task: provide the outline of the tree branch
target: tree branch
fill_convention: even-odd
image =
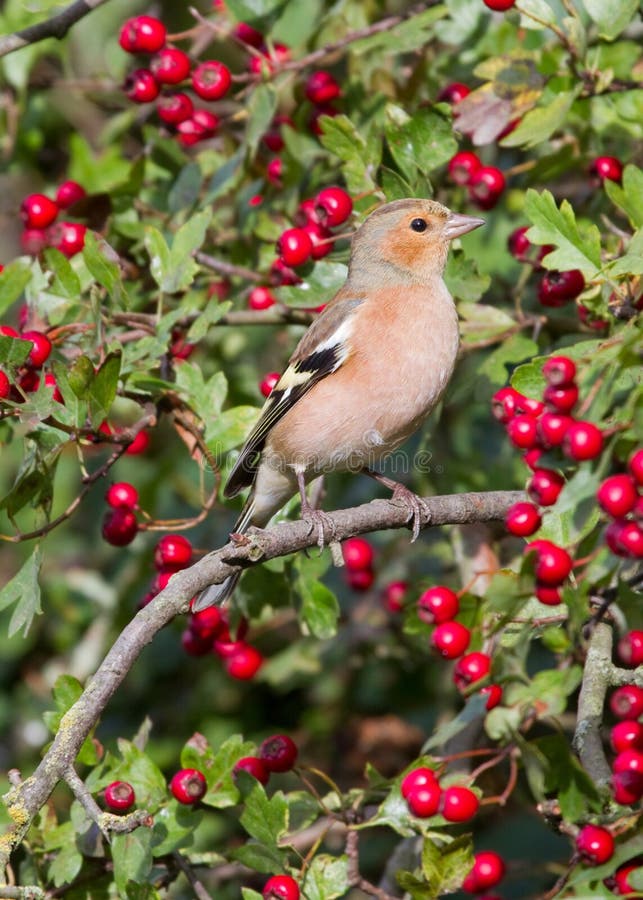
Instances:
[[[591,636],[586,657],[582,683],[578,703],[577,722],[573,740],[573,746],[579,755],[581,763],[599,789],[608,787],[611,779],[611,770],[606,758],[600,732],[607,689],[610,685],[613,666],[612,661],[612,650],[613,638],[611,626],[603,622],[598,622]]]
[[[0,57],[7,55],[30,44],[36,43],[51,37],[59,39],[64,38],[71,27],[94,9],[104,4],[108,0],[76,0],[59,13],[46,20],[33,25],[9,35],[0,36]]]
[[[211,584],[219,583],[239,569],[314,546],[318,537],[303,520],[280,523],[265,530],[253,529],[241,539],[207,555],[189,568],[175,574],[165,588],[131,620],[118,637],[81,696],[62,718],[58,732],[33,775],[12,788],[3,798],[13,823],[0,841],[0,872],[7,865],[11,854],[25,836],[33,819],[46,802],[57,783],[70,771],[80,747],[109,701],[124,679],[142,650],[166,624],[178,614],[188,612],[191,598]],[[482,492],[425,498],[429,516],[423,513],[423,527],[501,520],[510,506],[524,497],[521,491]],[[333,525],[337,541],[358,534],[407,526],[408,509],[390,500],[375,500],[368,504],[327,514]]]

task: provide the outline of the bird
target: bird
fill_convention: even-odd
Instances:
[[[278,510],[299,491],[303,518],[318,529],[320,547],[330,521],[321,510],[313,509],[306,495],[306,485],[318,476],[335,471],[363,471],[393,490],[393,498],[407,505],[415,539],[421,523],[422,501],[404,486],[378,473],[374,468],[416,431],[443,395],[454,369],[459,347],[459,331],[456,307],[443,278],[450,242],[484,224],[484,219],[456,213],[432,199],[408,198],[385,203],[370,213],[352,237],[346,282],[308,328],[295,349],[283,374],[272,390],[229,475],[223,494],[228,499],[250,486],[250,492],[232,534],[243,534],[250,526],[264,527]],[[241,572],[205,589],[192,604],[192,611],[226,603],[237,583]]]

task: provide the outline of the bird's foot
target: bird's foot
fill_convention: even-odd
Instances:
[[[429,523],[431,518],[430,510],[426,501],[401,483],[396,483],[393,490],[391,501],[399,504],[405,506],[409,513],[407,521],[412,522],[412,535],[411,542],[414,542],[418,538],[421,527]]]
[[[321,552],[327,543],[331,543],[335,540],[336,530],[335,526],[330,516],[321,510],[316,509],[309,505],[302,508],[302,519],[308,524],[310,535],[316,529],[318,538],[317,543]]]

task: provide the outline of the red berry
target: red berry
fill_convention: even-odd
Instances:
[[[502,858],[498,853],[491,851],[483,851],[475,855],[473,867],[466,877],[462,885],[463,890],[473,893],[480,893],[497,885],[505,874],[505,864]]]
[[[119,482],[111,485],[104,496],[108,504],[113,507],[126,507],[133,509],[137,507],[139,497],[138,492],[129,482]]]
[[[573,421],[571,417],[557,413],[551,412],[546,412],[540,417],[538,425],[538,436],[543,445],[548,448],[560,446],[563,442],[569,428]]]
[[[232,677],[238,680],[249,680],[253,678],[263,663],[263,658],[260,652],[255,648],[246,644],[241,644],[237,650],[230,656],[226,659],[225,666],[227,673]]]
[[[571,423],[567,430],[563,444],[563,448],[566,455],[575,461],[583,461],[593,459],[601,454],[603,447],[603,434],[597,426],[589,422],[583,421],[576,421]]]
[[[130,19],[122,26],[119,38],[119,44],[127,53],[155,53],[164,46],[166,38],[166,29],[162,22],[154,17],[141,15]]]
[[[548,385],[544,392],[543,398],[548,408],[561,413],[569,413],[577,403],[579,395],[579,388],[574,384],[569,384],[560,386]]]
[[[518,502],[509,509],[505,517],[505,523],[508,531],[517,536],[524,537],[529,536],[540,528],[542,521],[540,514],[537,508],[534,504],[527,502]]]
[[[601,484],[597,492],[597,500],[602,509],[612,517],[617,518],[625,516],[634,509],[638,499],[638,493],[635,481],[627,474],[618,474],[606,478]]]
[[[609,322],[596,316],[596,314],[586,306],[580,303],[576,303],[579,320],[588,328],[595,331],[603,331],[609,328]]]
[[[266,167],[266,178],[273,184],[279,186],[282,182],[282,178],[284,170],[284,165],[281,157],[275,157],[269,161]]]
[[[48,241],[51,246],[57,249],[67,257],[70,258],[83,250],[87,228],[84,224],[64,221],[54,224],[48,231]]]
[[[349,570],[346,573],[346,581],[348,585],[352,590],[362,592],[369,590],[372,586],[375,580],[375,575],[372,569],[361,569],[353,571]]]
[[[536,560],[534,569],[537,580],[547,586],[557,586],[565,580],[571,571],[573,563],[569,554],[562,548],[547,540],[537,540],[526,545],[525,553],[535,552]]]
[[[632,454],[628,462],[628,467],[631,474],[634,479],[639,486],[643,486],[643,449],[639,449]]]
[[[333,238],[330,232],[322,226],[313,222],[310,222],[303,226],[303,229],[310,239],[312,246],[311,257],[316,260],[320,259],[328,255],[333,249]]]
[[[617,646],[617,653],[621,661],[626,665],[635,667],[643,663],[643,631],[639,630],[631,630],[620,639]]]
[[[517,447],[521,449],[530,449],[536,445],[538,437],[538,421],[534,416],[526,414],[517,415],[507,423],[507,433],[512,443]]]
[[[208,110],[202,109],[195,109],[192,115],[191,119],[185,121],[190,122],[198,134],[198,139],[203,139],[211,136],[216,132],[219,122],[218,117]],[[177,129],[181,133],[181,126],[185,123],[180,123]]]
[[[633,750],[643,751],[643,724],[635,720],[628,719],[619,722],[611,729],[610,736],[610,743],[615,753],[620,753],[626,750]]]
[[[235,24],[232,34],[240,41],[250,46],[257,48],[261,46],[264,42],[264,37],[261,32],[260,32],[248,24],[243,22]]]
[[[272,264],[270,270],[271,281],[278,285],[295,285],[301,283],[302,279],[298,276],[294,270],[286,265],[282,260],[278,258]]]
[[[612,768],[614,773],[633,773],[636,777],[633,784],[640,784],[643,792],[643,753],[635,748],[628,748],[617,755],[613,762]]]
[[[263,785],[267,784],[270,776],[270,772],[264,760],[254,756],[247,756],[238,760],[233,769],[233,776],[241,771],[245,771],[253,777]]]
[[[503,694],[503,690],[501,686],[496,684],[491,684],[481,689],[479,693],[488,697],[485,706],[488,711],[500,704]]]
[[[447,85],[438,92],[437,100],[441,102],[446,102],[452,104],[456,104],[460,102],[470,93],[470,89],[466,84],[455,82]]]
[[[60,209],[66,209],[86,196],[86,191],[80,184],[72,180],[67,180],[60,185],[56,193],[55,199],[56,203]]]
[[[492,209],[496,204],[505,187],[505,180],[503,174],[498,168],[491,166],[481,166],[472,176],[469,185],[469,195],[474,202],[482,209],[487,210]]]
[[[208,60],[198,65],[192,74],[192,86],[196,94],[203,99],[211,101],[221,99],[229,90],[231,83],[231,73],[227,66],[216,60]]]
[[[248,306],[255,311],[267,309],[275,304],[277,301],[270,289],[266,287],[255,287],[250,292],[248,296]]]
[[[266,374],[260,383],[260,391],[264,397],[268,397],[273,389],[280,379],[280,373],[276,372]]]
[[[29,352],[28,359],[28,364],[35,368],[41,368],[50,355],[52,348],[52,343],[46,335],[39,331],[26,331],[21,334],[21,339],[31,342],[33,346]]]
[[[120,812],[124,812],[130,809],[135,803],[135,791],[129,783],[121,781],[116,781],[111,783],[105,788],[104,797],[106,806],[111,810]]]
[[[202,772],[196,769],[186,768],[178,771],[172,778],[170,784],[170,789],[172,794],[178,802],[188,805],[198,802],[205,794],[207,790],[207,782]]]
[[[11,383],[9,379],[5,373],[0,370],[0,401],[6,399],[10,396],[11,390]]]
[[[139,68],[129,73],[126,78],[123,87],[125,94],[133,101],[139,103],[144,103],[154,101],[159,93],[159,86],[151,71],[143,68]]]
[[[506,424],[517,414],[522,395],[511,386],[507,386],[498,390],[493,396],[491,401],[492,405],[492,413],[494,417],[503,424]]]
[[[408,583],[404,581],[396,581],[390,583],[384,588],[382,598],[384,606],[389,612],[394,613],[401,612],[404,607],[404,601],[408,588]]]
[[[442,792],[438,781],[434,779],[423,785],[419,785],[411,789],[406,796],[406,801],[410,811],[414,815],[420,818],[427,818],[436,814],[439,808]]]
[[[594,866],[601,865],[609,860],[613,855],[615,845],[613,835],[606,829],[592,824],[583,826],[576,838],[576,848],[582,859],[586,864]]]
[[[481,167],[482,163],[477,155],[470,151],[460,151],[451,158],[448,164],[448,170],[450,178],[455,184],[464,185],[468,185],[473,177]]]
[[[620,556],[625,556],[639,558],[643,557],[643,529],[636,522],[624,520],[616,520],[608,526],[605,532],[605,536],[606,542],[612,552]]]
[[[188,119],[192,116],[194,109],[192,101],[188,95],[179,92],[165,96],[161,96],[157,102],[156,108],[160,119],[167,124],[176,125]]]
[[[528,260],[530,252],[533,247],[526,234],[530,226],[523,226],[515,229],[509,236],[507,240],[507,246],[510,253],[513,257],[519,261],[524,261]]]
[[[342,224],[348,219],[352,212],[353,206],[352,200],[349,194],[341,188],[332,186],[321,190],[315,197],[315,208],[320,223],[325,227],[335,227]]]
[[[54,221],[59,211],[58,205],[43,194],[35,193],[27,196],[22,202],[20,209],[21,217],[27,229],[45,229]]]
[[[187,567],[190,563],[192,559],[192,546],[189,540],[181,535],[173,534],[169,534],[162,537],[156,545],[154,563],[157,568],[171,567],[175,569]]]
[[[263,761],[270,772],[285,772],[291,770],[295,764],[298,752],[296,744],[288,735],[282,734],[276,734],[263,740],[259,748],[259,756]]]
[[[154,56],[150,62],[150,69],[154,77],[158,83],[172,85],[177,84],[186,79],[190,72],[191,67],[191,63],[187,54],[178,48],[170,47],[165,47]]]
[[[20,242],[23,252],[29,255],[36,256],[48,245],[48,234],[46,230],[34,228],[27,228],[22,231],[20,238]]]
[[[324,70],[320,70],[311,74],[306,81],[305,90],[306,97],[313,103],[318,105],[327,103],[333,101],[341,95],[341,89],[339,84],[331,73]]]
[[[576,373],[576,367],[574,362],[566,356],[554,356],[547,359],[543,365],[542,370],[544,376],[549,385],[557,386],[568,385],[573,383]]]
[[[269,150],[275,153],[280,152],[285,146],[282,134],[282,128],[286,125],[294,129],[294,124],[291,118],[285,115],[279,115],[274,118],[270,128],[262,137],[262,141]]]
[[[299,900],[300,896],[300,891],[297,882],[291,877],[287,875],[278,875],[270,877],[264,886],[262,893],[264,900]]]
[[[552,587],[545,584],[538,584],[537,582],[535,589],[535,595],[538,600],[545,605],[554,606],[559,605],[562,601],[562,594],[559,587]]]
[[[133,541],[138,531],[138,524],[135,515],[130,508],[123,507],[119,507],[111,510],[105,514],[102,527],[102,535],[107,542],[115,546],[125,546]]]
[[[538,298],[541,304],[548,307],[556,307],[561,306],[576,298],[585,289],[585,282],[582,273],[578,270],[559,271],[551,270],[543,276],[538,289]]]
[[[523,460],[528,467],[534,472],[538,467],[539,462],[544,452],[539,448],[531,448],[523,454]]]
[[[461,691],[465,690],[468,686],[487,676],[491,669],[491,659],[487,654],[480,652],[472,652],[461,657],[457,662],[454,669],[453,678],[457,688]]]
[[[467,627],[456,621],[451,621],[442,623],[436,627],[431,636],[431,645],[444,657],[450,659],[454,659],[462,655],[466,650],[470,642],[471,634]]]
[[[266,74],[272,74],[282,63],[287,61],[290,57],[290,51],[288,47],[281,43],[275,43],[270,50],[265,46],[261,47],[259,55],[253,55],[250,60],[249,67],[250,72],[255,75]]]
[[[428,589],[420,595],[417,603],[418,611],[418,617],[425,622],[438,625],[449,621],[455,618],[459,611],[459,601],[456,593],[445,586],[435,586]]]
[[[591,162],[589,169],[590,174],[596,177],[601,181],[610,180],[620,183],[622,179],[623,166],[618,158],[611,156],[599,156]]]
[[[527,484],[527,492],[532,501],[542,506],[549,506],[554,505],[565,483],[564,477],[554,470],[540,468],[535,469],[531,478]]]
[[[462,822],[470,820],[476,813],[479,807],[479,801],[475,793],[466,787],[460,786],[450,786],[443,791],[440,803],[440,811],[446,820],[450,822]]]
[[[372,566],[374,558],[374,552],[370,543],[361,537],[352,537],[343,542],[342,546],[345,565],[351,571],[368,569]]]
[[[544,410],[544,403],[539,400],[518,394],[518,412],[522,413],[526,413],[536,417],[539,417]]]
[[[140,455],[146,451],[150,442],[149,432],[145,430],[141,430],[136,435],[132,442],[127,447],[125,453],[129,455]]]
[[[193,613],[190,618],[189,628],[197,635],[202,638],[208,638],[211,640],[218,634],[224,624],[223,616],[220,608],[215,606],[211,606]]]
[[[283,232],[277,243],[277,252],[284,263],[288,266],[295,267],[304,263],[310,258],[312,251],[312,242],[307,232],[299,228],[291,228]]]
[[[616,689],[612,694],[609,702],[610,708],[614,716],[619,719],[638,719],[643,713],[643,689],[633,685],[626,685]]]
[[[643,776],[635,772],[625,771],[616,773],[612,776],[611,783],[612,792],[615,802],[621,805],[632,805],[638,802],[643,795]]]
[[[635,894],[637,889],[633,887],[629,879],[630,874],[641,866],[642,862],[636,862],[633,864],[627,864],[619,868],[614,875],[614,892],[620,895]]]
[[[411,792],[423,787],[430,786],[439,783],[435,771],[425,766],[420,766],[408,772],[401,782],[400,789],[403,797],[407,799]]]
[[[185,652],[190,656],[199,657],[207,655],[211,650],[211,646],[212,642],[210,638],[203,637],[196,633],[190,628],[186,628],[181,635],[181,644]]]
[[[483,0],[484,4],[490,9],[496,11],[505,11],[513,7],[515,3],[515,0]]]

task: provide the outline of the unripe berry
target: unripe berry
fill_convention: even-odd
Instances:
[[[602,452],[604,440],[601,430],[592,423],[584,421],[575,421],[568,427],[563,444],[564,453],[574,461],[583,461],[596,458]]]
[[[162,537],[157,544],[155,550],[154,564],[159,569],[170,567],[175,569],[187,567],[190,563],[192,558],[192,546],[189,540],[181,535],[173,534],[169,534]]]
[[[574,362],[570,358],[563,356],[554,356],[547,359],[542,368],[542,371],[548,384],[555,386],[567,385],[573,383],[576,373],[576,367]]]
[[[437,101],[444,102],[454,105],[462,101],[470,93],[470,89],[466,84],[455,82],[447,85],[438,92]]]
[[[125,546],[133,541],[138,531],[138,525],[135,514],[128,507],[119,507],[111,510],[105,514],[102,526],[102,534],[104,539],[109,543],[115,546]]]
[[[420,818],[428,818],[438,813],[442,792],[438,781],[429,781],[423,785],[419,785],[411,789],[406,796],[406,801],[410,811],[414,815]]]
[[[599,487],[596,495],[599,504],[604,511],[614,518],[623,517],[633,510],[638,498],[638,493],[635,481],[627,474],[618,474],[606,478]]]
[[[475,855],[473,867],[466,877],[462,885],[463,890],[473,893],[480,893],[493,887],[499,883],[505,872],[505,863],[500,855],[492,851],[483,851]]]
[[[450,160],[448,164],[448,170],[450,178],[455,184],[464,185],[468,185],[473,177],[481,167],[482,163],[477,155],[470,151],[459,151]]]
[[[188,95],[179,92],[174,94],[160,97],[157,102],[156,108],[160,119],[167,124],[176,125],[188,119],[192,116],[194,109],[192,101]]]
[[[456,593],[446,586],[434,586],[423,592],[417,601],[418,617],[425,622],[438,625],[453,620],[459,611],[459,601]]]
[[[105,804],[109,810],[120,812],[124,812],[130,809],[135,803],[135,791],[129,783],[121,781],[114,781],[105,788],[104,796]]]
[[[119,44],[128,53],[155,53],[164,46],[166,38],[166,29],[162,22],[156,18],[149,16],[137,16],[126,21],[122,27],[119,38]]]
[[[256,311],[268,309],[276,303],[276,299],[268,287],[255,287],[250,292],[248,296],[248,304],[249,308]]]
[[[566,480],[557,471],[549,469],[539,468],[534,470],[533,474],[527,484],[527,492],[531,500],[542,506],[550,506],[555,504]]]
[[[602,181],[609,180],[621,183],[623,170],[623,166],[618,158],[611,156],[599,156],[591,162],[589,169],[590,174]]]
[[[307,232],[299,228],[291,228],[283,232],[278,241],[276,249],[280,257],[286,265],[293,267],[299,266],[305,262],[310,258],[312,251],[312,242]]]
[[[196,94],[203,99],[211,101],[221,99],[229,90],[231,83],[231,73],[227,66],[216,60],[208,60],[198,65],[192,74],[192,86]]]
[[[205,794],[207,790],[207,782],[202,772],[196,769],[186,768],[178,771],[172,778],[170,784],[170,789],[172,794],[178,802],[187,805],[191,805],[199,801]]]
[[[144,103],[154,101],[159,93],[159,85],[150,70],[142,68],[133,71],[128,74],[124,83],[123,89],[127,96],[133,101],[139,103]]]
[[[245,771],[253,777],[263,785],[267,784],[270,776],[270,772],[264,760],[254,756],[247,756],[238,760],[233,769],[233,776],[241,771]]]
[[[32,330],[23,332],[20,336],[23,340],[30,341],[33,345],[29,353],[27,363],[34,368],[41,368],[45,361],[49,358],[52,348],[52,343],[46,335],[39,331]]]
[[[400,789],[401,793],[404,798],[408,798],[410,793],[420,788],[426,787],[427,785],[431,786],[438,783],[438,780],[435,771],[425,766],[420,766],[408,772],[401,782]]]
[[[473,818],[478,810],[479,806],[479,800],[473,791],[466,787],[460,786],[450,786],[443,791],[440,803],[440,811],[446,820],[450,822],[462,822],[467,821]]]
[[[471,198],[481,209],[486,210],[492,209],[496,204],[505,187],[505,180],[503,174],[498,168],[491,166],[481,166],[472,176],[469,185],[469,194]]]
[[[317,105],[328,103],[338,98],[341,94],[341,89],[339,84],[330,72],[324,70],[320,70],[311,74],[306,81],[305,90],[306,97],[313,103]]]
[[[268,397],[273,389],[280,379],[280,372],[273,372],[265,375],[260,384],[260,391],[264,397]]]
[[[456,621],[451,621],[440,624],[436,627],[431,636],[431,645],[444,657],[450,659],[454,659],[462,655],[466,650],[470,642],[471,634],[467,627]]]
[[[610,860],[614,852],[614,839],[612,835],[607,829],[592,824],[583,826],[576,838],[576,848],[582,859],[586,864],[594,866],[601,865]]]
[[[257,649],[247,644],[241,644],[235,652],[225,660],[225,667],[228,674],[232,677],[238,680],[251,680],[255,675],[263,663],[263,657]]]
[[[285,772],[291,770],[295,764],[298,752],[296,744],[288,735],[282,734],[276,734],[263,740],[259,748],[259,756],[263,761],[265,765],[270,772]]]
[[[352,537],[343,542],[342,546],[344,561],[347,568],[352,571],[368,569],[372,566],[374,558],[374,552],[370,543],[361,537]]]
[[[56,203],[60,209],[66,209],[85,197],[86,193],[85,189],[78,183],[72,180],[67,180],[60,185],[56,193],[55,199]]]
[[[512,534],[523,537],[529,536],[539,529],[542,523],[541,517],[537,508],[534,504],[526,502],[518,502],[511,507],[507,512],[505,518],[505,523],[508,531]]]
[[[615,753],[621,753],[626,750],[637,750],[643,753],[643,724],[635,720],[626,719],[617,723],[611,730],[610,735],[610,743]]]
[[[104,496],[108,504],[113,507],[127,507],[133,510],[138,504],[138,491],[129,482],[118,482],[111,485]]]
[[[480,680],[488,675],[491,669],[491,659],[487,654],[480,652],[472,652],[461,657],[457,662],[454,669],[453,678],[457,688],[461,691],[465,690],[468,686]]]
[[[633,685],[626,685],[616,689],[612,694],[609,702],[610,708],[614,716],[619,719],[637,719],[643,715],[643,689]]]
[[[270,877],[264,886],[262,893],[263,900],[299,900],[300,896],[300,891],[297,882],[291,877],[287,875],[278,875]]]
[[[631,630],[620,639],[617,646],[617,653],[619,658],[625,665],[635,667],[643,664],[643,631],[639,630]]]
[[[348,193],[339,187],[328,187],[320,191],[315,198],[315,207],[320,223],[325,227],[335,227],[344,223],[350,217],[353,207],[352,200]]]
[[[525,553],[535,552],[536,556],[534,571],[537,580],[547,586],[556,586],[562,583],[572,570],[572,559],[566,550],[547,540],[537,540],[528,544],[525,549]]]

